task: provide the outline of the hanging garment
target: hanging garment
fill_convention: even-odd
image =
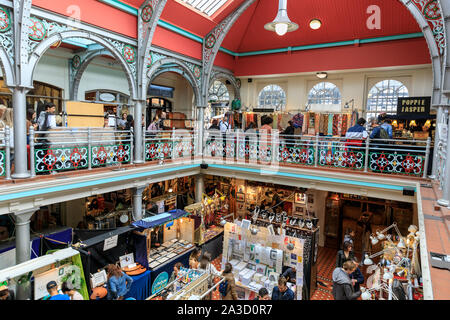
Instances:
[[[315,113],[315,133],[316,135],[319,134],[320,130],[320,124],[321,114],[319,113]]]
[[[349,115],[346,114],[342,115],[341,137],[342,135],[343,137],[346,133],[348,129],[348,116]]]
[[[333,127],[332,132],[333,136],[335,136],[339,135],[339,116],[338,114],[334,114],[333,117]]]
[[[339,119],[338,124],[338,136],[341,136],[342,129],[342,125],[343,115],[341,114],[337,115],[339,116],[338,119]]]
[[[293,124],[294,128],[303,128],[304,119],[304,115],[300,113],[299,113],[295,115],[292,120],[293,120]]]
[[[332,136],[333,134],[333,114],[328,114],[328,127],[327,131],[328,135]]]
[[[329,116],[328,114],[324,114],[323,117],[323,133],[325,136],[328,135],[328,126]]]
[[[325,130],[326,132],[325,127],[329,124],[326,122],[327,118],[326,120],[326,116],[325,114],[321,114],[320,117],[319,133],[323,135],[325,135]]]
[[[309,122],[309,113],[306,113],[304,118],[303,129],[302,128],[303,134],[306,134],[308,132]]]

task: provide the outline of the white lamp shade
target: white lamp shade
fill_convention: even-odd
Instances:
[[[279,0],[279,7],[277,15],[273,21],[268,23],[264,26],[265,30],[274,31],[281,36],[287,33],[287,32],[291,32],[297,30],[299,26],[295,23],[290,20],[287,13],[287,0]]]
[[[376,245],[379,241],[378,238],[372,235],[371,237],[370,235],[371,243],[372,245]]]
[[[400,249],[404,249],[406,248],[403,238],[401,238],[397,245],[398,248]]]
[[[373,263],[373,262],[369,257],[366,253],[364,261],[364,265],[369,266],[367,265],[372,265]]]
[[[370,292],[368,291],[366,291],[362,293],[361,296],[362,300],[371,300],[371,296],[372,297]]]
[[[377,237],[380,241],[381,240],[385,239],[385,235],[383,233],[377,232],[376,231]]]

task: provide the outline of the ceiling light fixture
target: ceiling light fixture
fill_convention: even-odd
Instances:
[[[322,25],[321,21],[318,19],[314,19],[310,21],[310,28],[314,30],[315,30],[319,29]]]
[[[264,26],[265,30],[274,31],[280,36],[284,36],[287,32],[291,32],[297,30],[299,26],[295,23],[290,20],[287,13],[287,0],[279,0],[279,4],[278,13],[274,20],[268,23]]]
[[[328,76],[327,72],[317,72],[316,75],[319,79],[326,79]]]

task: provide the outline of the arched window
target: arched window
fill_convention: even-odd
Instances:
[[[367,118],[377,117],[379,113],[395,113],[396,111],[398,99],[400,97],[408,97],[409,95],[408,90],[402,82],[395,80],[383,80],[374,85],[370,90],[368,94],[367,107]]]
[[[280,86],[276,85],[269,85],[265,87],[260,91],[258,100],[260,108],[270,108],[276,111],[281,111],[285,109],[286,103],[286,95],[284,91]]]
[[[318,104],[322,105],[333,104],[341,104],[341,94],[338,87],[334,84],[329,82],[320,82],[313,87],[310,91],[308,97],[308,104]]]
[[[216,80],[210,88],[209,91],[209,101],[212,102],[229,102],[230,98],[228,90],[226,86],[220,81]]]

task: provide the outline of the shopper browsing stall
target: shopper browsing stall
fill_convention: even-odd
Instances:
[[[355,270],[350,276],[350,277],[352,280],[353,287],[355,292],[359,291],[360,289],[360,285],[364,283],[364,276],[359,268],[359,261],[355,256],[352,261],[355,265]]]
[[[189,258],[189,268],[192,269],[198,269],[199,265],[199,260],[201,253],[200,249],[199,248],[195,248],[192,252]]]
[[[65,294],[61,294],[58,292],[57,283],[54,281],[49,281],[46,286],[47,290],[50,295],[50,298],[47,300],[70,300],[70,298],[69,296]]]
[[[283,272],[282,277],[286,278],[287,281],[295,284],[296,282],[296,269],[295,267],[291,267],[287,269],[286,269],[284,273]]]
[[[108,279],[107,283],[108,289],[108,300],[123,300],[126,293],[130,290],[133,279],[125,273],[121,271],[119,267],[115,265],[111,264],[106,267]]]
[[[220,273],[211,262],[211,255],[207,252],[205,252],[201,258],[200,261],[199,267],[198,269],[202,271],[204,271],[212,275],[219,277],[220,275]]]
[[[83,296],[77,291],[75,289],[72,283],[66,281],[62,284],[61,289],[62,292],[70,297],[70,300],[84,300]]]
[[[220,285],[219,290],[222,296],[222,300],[238,300],[236,289],[235,280],[234,276],[232,272],[232,266],[230,263],[226,263],[225,268],[222,274],[222,275],[225,279],[225,281]]]
[[[353,284],[351,280],[350,275],[356,270],[356,266],[353,261],[347,261],[343,264],[343,268],[339,267],[334,270],[332,275],[333,283],[333,287],[332,292],[335,300],[355,300],[361,295],[361,291],[354,291]]]
[[[271,298],[267,289],[263,287],[258,292],[258,296],[253,300],[271,300]]]
[[[345,241],[343,245],[343,250],[339,250],[337,254],[336,263],[336,268],[339,268],[343,266],[344,262],[348,260],[352,260],[354,257],[353,249],[353,245],[348,241]]]
[[[272,292],[272,300],[294,300],[294,292],[290,289],[288,287],[286,278],[282,277],[280,277],[278,281],[278,286],[274,287],[273,291]]]

